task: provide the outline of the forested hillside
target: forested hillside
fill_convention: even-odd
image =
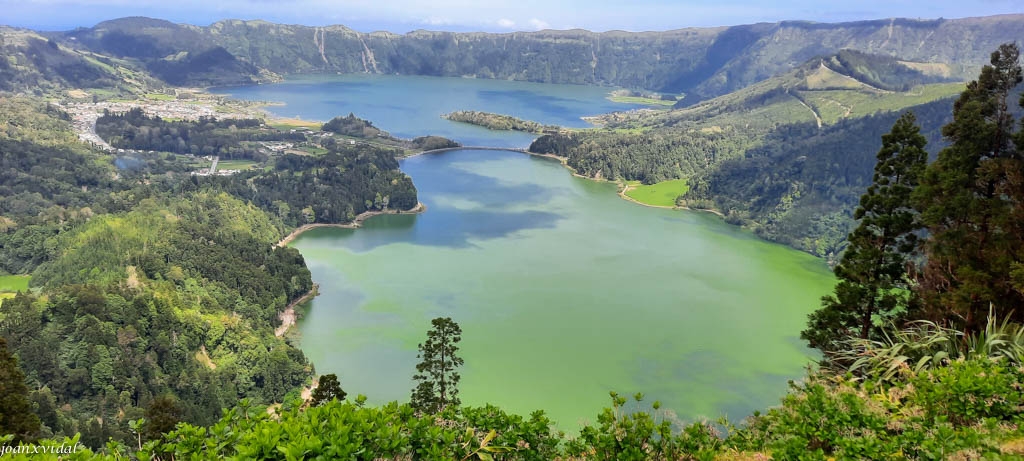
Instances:
[[[40,95],[50,90],[61,88],[101,88],[112,94],[133,91],[156,80],[142,72],[136,72],[133,64],[69,45],[28,30],[18,29],[0,25],[0,89],[0,91],[17,92],[29,92]]]
[[[64,44],[74,43],[104,54],[137,59],[156,75],[173,84],[204,85],[247,82],[261,77],[260,70],[280,74],[328,72],[453,76],[469,76],[560,83],[599,84],[686,94],[686,104],[731,92],[793,68],[815,56],[831,54],[845,48],[886,55],[913,62],[936,63],[949,75],[962,77],[974,73],[998,44],[1024,35],[1024,16],[1008,16],[932,21],[901,19],[832,24],[788,22],[645,33],[569,31],[520,32],[500,34],[415,31],[404,35],[383,32],[363,33],[341,26],[313,27],[233,20],[218,22],[208,27],[185,26],[146,18],[122,18],[65,34]]]
[[[875,161],[871,153],[879,148],[881,137],[892,125],[900,113],[891,112],[840,122],[821,130],[810,124],[791,125],[772,132],[763,144],[745,151],[742,155],[725,161],[707,175],[693,180],[689,191],[680,202],[691,207],[716,209],[725,214],[727,220],[750,227],[760,236],[829,258],[834,258],[844,248],[847,234],[853,222],[852,209],[870,180]],[[930,150],[934,153],[943,145],[940,128],[949,118],[952,100],[946,99],[910,108],[917,115],[929,141]]]
[[[145,418],[155,422],[145,429],[154,436],[183,420],[203,425],[214,423],[223,409],[243,398],[265,404],[281,401],[311,379],[312,368],[300,350],[274,334],[281,310],[313,289],[310,275],[298,250],[274,245],[290,229],[308,222],[346,222],[365,209],[413,208],[418,202],[410,179],[397,170],[396,151],[376,147],[329,144],[334,151],[320,157],[283,155],[268,169],[227,177],[203,177],[185,174],[192,166],[188,158],[170,153],[136,154],[133,169],[118,169],[115,156],[86,147],[71,131],[67,113],[32,98],[1,98],[0,107],[0,274],[28,274],[33,291],[2,300],[0,335],[25,372],[33,410],[43,425],[32,437],[81,434],[82,443],[99,448],[109,439],[128,441],[134,437],[130,421]],[[202,119],[198,122],[169,122],[136,112],[106,115],[103,125],[130,148],[175,151],[166,147],[222,146],[221,155],[244,154],[239,140],[296,135],[260,127],[260,121]]]

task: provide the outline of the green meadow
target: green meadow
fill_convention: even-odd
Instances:
[[[5,292],[12,292],[27,291],[31,276],[25,275],[0,275],[0,293]]]
[[[31,277],[27,275],[0,275],[0,304],[2,304],[3,300],[13,298],[18,291],[27,291],[29,282]]]
[[[246,170],[252,168],[259,163],[249,160],[222,160],[218,162],[218,170]]]
[[[685,178],[660,182],[652,185],[645,185],[635,181],[627,182],[627,188],[625,195],[639,202],[650,205],[671,207],[675,206],[677,197],[686,193],[688,190],[687,180]]]

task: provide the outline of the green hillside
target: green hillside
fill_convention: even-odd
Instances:
[[[157,82],[145,72],[140,72],[130,63],[108,56],[81,49],[67,42],[61,43],[32,31],[0,26],[0,91],[21,92],[31,92],[37,94],[56,94],[64,89],[101,89],[104,94],[131,93]]]

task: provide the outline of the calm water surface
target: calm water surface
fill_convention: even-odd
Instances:
[[[347,392],[366,394],[373,403],[408,399],[418,344],[435,316],[451,316],[463,327],[461,397],[466,404],[494,403],[521,415],[542,408],[564,429],[575,430],[609,404],[608,391],[645,393],[647,401],[659,400],[682,420],[725,415],[738,420],[756,409],[776,404],[786,389],[786,380],[801,376],[810,356],[797,337],[807,318],[834,281],[823,261],[782,246],[766,243],[705,213],[645,208],[617,198],[614,185],[572,177],[558,162],[508,152],[458,151],[403,160],[402,167],[413,179],[428,210],[424,214],[375,217],[358,230],[314,229],[295,240],[321,289],[299,324],[302,347],[320,373],[337,373]],[[436,115],[461,108],[507,113],[544,122],[580,126],[579,116],[629,107],[608,102],[602,88],[459,79],[348,76],[341,78],[315,78],[230,90],[236,97],[287,102],[274,111],[316,120],[351,111],[400,136],[443,134],[468,144],[525,145],[530,139],[444,121]]]
[[[559,85],[482,79],[351,74],[339,76],[304,76],[276,84],[221,89],[220,92],[244,99],[284,103],[268,107],[269,111],[278,116],[322,121],[351,112],[398,137],[409,138],[425,135],[445,136],[467,145],[503,147],[526,147],[535,135],[515,132],[496,132],[477,126],[447,121],[440,116],[458,110],[475,110],[497,112],[543,123],[572,127],[590,126],[579,117],[641,107],[637,105],[614,103],[605,98],[612,89],[578,85]]]

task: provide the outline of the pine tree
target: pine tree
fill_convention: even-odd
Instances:
[[[347,394],[341,387],[336,374],[327,374],[319,377],[316,389],[312,392],[310,406],[319,406],[336,398],[337,400],[342,401],[346,398]]]
[[[422,360],[416,367],[417,373],[412,377],[419,384],[412,390],[411,405],[419,410],[434,413],[439,411],[449,405],[460,405],[457,386],[461,376],[455,371],[464,361],[456,355],[458,350],[457,344],[461,339],[461,329],[457,323],[448,317],[432,319],[432,328],[428,333],[427,341],[420,344],[418,357]]]
[[[5,338],[0,337],[0,435],[13,434],[16,441],[25,441],[33,439],[40,429],[40,420],[33,411],[29,398],[29,394],[24,375],[18,366],[17,359],[8,351]]]
[[[955,104],[952,122],[943,128],[943,134],[951,143],[927,170],[915,197],[930,235],[925,247],[927,260],[919,278],[925,317],[962,328],[966,333],[983,327],[991,306],[999,318],[1012,313],[1017,321],[1024,320],[1024,295],[1013,282],[1012,271],[1023,259],[1020,208],[1023,199],[1021,182],[1024,171],[1020,150],[1014,147],[1013,120],[1007,102],[1009,93],[1022,80],[1018,46],[1004,43],[991,57],[991,64],[984,67],[977,81],[970,82]]]
[[[807,329],[800,334],[810,345],[827,353],[836,349],[837,342],[850,337],[877,338],[881,331],[876,319],[891,320],[907,310],[911,299],[907,275],[907,265],[917,245],[916,231],[921,227],[917,212],[912,208],[911,195],[925,169],[927,160],[926,139],[920,134],[913,113],[907,112],[896,121],[890,133],[882,136],[882,147],[878,154],[872,184],[861,198],[854,216],[861,223],[848,237],[849,245],[835,271],[838,281],[834,294],[822,298],[822,307],[810,316]]]

